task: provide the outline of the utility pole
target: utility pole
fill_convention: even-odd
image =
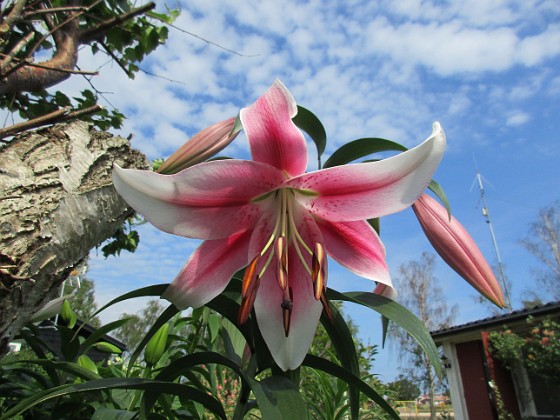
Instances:
[[[485,193],[480,172],[477,172],[476,176],[478,183],[481,197],[482,205],[483,203],[482,213],[485,218],[490,230],[491,235],[494,247],[496,258],[498,263],[500,280],[504,289],[506,306],[511,312],[512,310],[511,302],[509,292],[505,274],[498,247],[496,238],[494,232],[485,198]]]

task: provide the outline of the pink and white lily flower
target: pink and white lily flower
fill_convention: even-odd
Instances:
[[[432,135],[420,145],[396,156],[376,162],[352,164],[305,173],[307,165],[307,146],[304,136],[292,121],[298,110],[291,93],[277,80],[254,104],[241,110],[240,119],[249,141],[253,160],[223,160],[200,163],[173,175],[163,175],[145,171],[115,168],[113,178],[116,189],[130,205],[161,230],[177,235],[205,240],[193,254],[163,295],[180,308],[202,306],[222,292],[236,271],[247,266],[242,286],[242,301],[239,317],[240,322],[246,321],[254,307],[259,328],[276,363],[284,370],[295,369],[301,364],[311,344],[323,308],[329,313],[325,293],[327,281],[327,255],[360,276],[391,286],[383,243],[366,220],[400,211],[410,206],[426,188],[441,159],[445,146],[445,136],[439,124],[434,122]]]

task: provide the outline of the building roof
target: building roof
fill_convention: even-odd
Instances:
[[[510,312],[510,313],[499,315],[478,320],[459,325],[430,332],[433,339],[437,342],[446,337],[498,327],[508,323],[512,323],[524,321],[530,316],[535,318],[542,317],[554,314],[560,314],[560,301],[548,303]]]

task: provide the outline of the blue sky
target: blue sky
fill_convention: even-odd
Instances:
[[[171,28],[169,41],[140,66],[161,79],[140,72],[132,82],[103,55],[90,56],[85,49],[79,61],[82,69],[102,71],[92,82],[104,95],[103,105],[116,107],[128,117],[121,135],[134,134],[133,146],[153,158],[166,157],[199,129],[237,114],[240,108],[251,104],[277,77],[283,81],[300,104],[313,111],[322,121],[329,137],[326,156],[346,142],[362,137],[385,137],[413,147],[430,135],[432,121],[440,121],[448,138],[447,152],[434,178],[447,190],[455,216],[471,233],[492,265],[495,261],[489,230],[481,212],[480,194],[473,183],[477,169],[483,174],[489,208],[516,308],[534,283],[532,271],[540,265],[519,243],[542,208],[560,198],[560,120],[560,3],[556,1],[506,1],[468,0],[459,2],[410,0],[394,1],[224,1],[190,0],[181,4],[182,13],[174,25],[240,54],[235,54]],[[171,281],[198,242],[165,234],[143,225],[139,251],[106,260],[93,252],[88,276],[95,281],[99,304],[137,287]],[[397,274],[399,265],[419,258],[422,252],[431,248],[410,210],[382,219],[382,233],[392,274]],[[435,271],[450,305],[459,304],[458,324],[488,316],[487,309],[475,301],[475,292],[439,259]],[[380,317],[365,309],[347,308],[367,342],[380,343]],[[336,267],[330,273],[329,286],[344,290],[372,290],[371,283]],[[394,349],[381,350],[374,370],[390,381],[396,373],[397,359]],[[115,319],[120,311],[135,312],[144,302],[133,302],[107,311],[103,320]],[[246,139],[240,136],[227,152],[229,156],[248,157]],[[74,76],[62,88],[75,91],[88,87],[83,80]]]

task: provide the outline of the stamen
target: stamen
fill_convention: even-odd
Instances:
[[[242,297],[246,297],[250,293],[254,287],[256,280],[259,276],[255,276],[256,267],[258,262],[260,258],[260,255],[257,255],[245,270],[244,276],[242,282]]]
[[[314,287],[314,296],[316,300],[319,300],[324,291],[325,287],[325,274],[326,272],[325,267],[326,261],[324,249],[321,243],[315,243],[315,251],[312,258],[312,273],[311,275]]]
[[[283,235],[277,239],[275,253],[276,253],[278,262],[277,267],[277,280],[279,285],[282,290],[286,290],[288,280],[287,257],[286,243],[286,239]]]
[[[259,285],[259,277],[257,276],[254,282],[254,287],[248,293],[248,295],[243,297],[237,319],[238,323],[241,324],[245,323],[247,321],[251,311],[253,307]]]

